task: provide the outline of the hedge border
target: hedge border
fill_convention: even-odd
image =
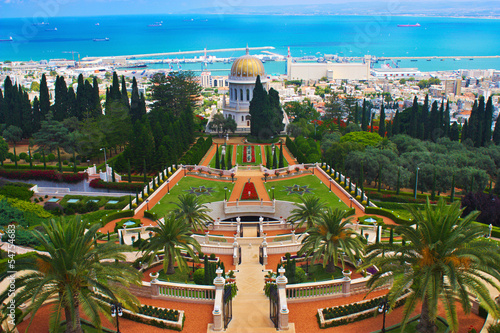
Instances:
[[[102,218],[102,226],[104,226],[111,221],[119,218],[126,217],[133,217],[134,215],[134,210],[123,210],[125,211],[121,211],[114,213],[108,214],[108,215]]]
[[[393,213],[392,212],[382,208],[374,207],[367,207],[369,206],[365,207],[365,214],[372,214],[379,215],[392,219],[395,223],[399,224],[404,225],[412,224],[414,222],[412,220],[408,220],[398,217]]]

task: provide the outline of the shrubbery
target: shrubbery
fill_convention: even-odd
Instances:
[[[131,192],[140,191],[144,188],[144,184],[140,183],[117,182],[104,182],[103,180],[99,179],[93,179],[89,184],[90,187],[95,188],[99,188]]]
[[[0,187],[0,195],[2,195],[6,197],[15,198],[22,200],[30,200],[33,195],[33,191],[32,191],[27,187],[22,185],[18,185],[15,183],[10,183]]]
[[[206,140],[201,136],[197,141],[184,155],[181,159],[179,163],[186,165],[190,165],[199,164],[204,155],[206,154],[212,145],[213,141],[210,135]]]
[[[73,183],[79,182],[87,178],[87,173],[78,173],[74,174],[60,173],[53,170],[10,170],[0,169],[0,176],[8,179],[41,180],[45,180],[62,182]]]

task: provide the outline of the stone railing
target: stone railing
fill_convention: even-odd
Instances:
[[[350,290],[351,280],[336,279],[327,281],[311,283],[292,284],[286,286],[287,299],[291,302],[310,301],[311,299],[318,300],[326,298],[331,298],[349,296],[350,294]]]
[[[193,285],[160,281],[153,277],[153,279],[150,284],[151,288],[151,298],[155,298],[198,303],[213,303],[215,298],[215,287],[206,285]]]
[[[231,180],[231,174],[235,174],[237,170],[237,166],[236,166],[229,170],[225,170],[212,168],[207,166],[191,165],[182,165],[183,172],[184,172],[186,176],[188,173],[193,173],[200,176],[214,176],[211,178],[216,178],[220,177],[220,174],[225,177],[229,177],[228,180]],[[208,173],[207,175],[203,174],[200,174],[204,172]]]
[[[145,200],[135,209],[134,214],[135,215],[141,210],[147,207],[149,200],[151,200],[157,196],[161,191],[164,188],[168,186],[172,186],[174,185],[170,185],[170,181],[176,177],[181,171],[182,173],[182,169],[179,167],[171,176],[152,193],[150,197],[149,197]],[[170,173],[172,169],[172,167],[168,167],[168,168],[162,172]],[[150,189],[153,188],[153,181],[149,182]],[[123,210],[130,209],[129,205],[127,205]],[[132,204],[137,203],[135,198],[134,200],[133,198]],[[147,186],[145,186],[145,190],[147,190]],[[160,174],[153,176],[156,177]]]
[[[260,213],[268,213],[275,214],[275,200],[271,201],[241,201],[237,200],[236,202],[230,202],[224,201],[224,206],[223,206],[225,214],[237,214],[254,213],[257,211]]]

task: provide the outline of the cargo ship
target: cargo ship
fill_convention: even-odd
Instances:
[[[109,38],[94,38],[93,40],[94,42],[98,42],[109,41]]]
[[[414,24],[398,24],[397,27],[418,27],[422,26],[418,23]]]
[[[7,39],[0,39],[0,42],[10,42],[14,40],[12,39],[14,38],[10,37]]]

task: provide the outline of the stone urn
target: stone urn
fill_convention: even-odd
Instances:
[[[149,275],[151,279],[151,282],[154,283],[158,282],[159,273],[157,272],[151,272]]]
[[[352,272],[349,270],[343,270],[343,273],[342,271],[344,278],[344,280],[350,280],[350,279]]]

